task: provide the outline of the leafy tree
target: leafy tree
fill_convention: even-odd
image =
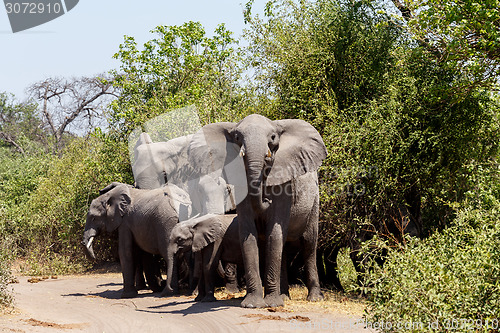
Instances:
[[[387,12],[386,4],[372,1],[283,1],[268,2],[264,19],[247,14],[250,59],[255,68],[257,85],[261,87],[260,109],[272,117],[302,118],[314,124],[321,133],[329,151],[329,156],[320,171],[322,208],[320,242],[323,251],[334,252],[336,247],[348,245],[357,248],[363,240],[377,232],[397,241],[388,231],[388,226],[401,219],[402,211],[407,211],[421,233],[427,234],[448,224],[453,218],[450,202],[460,202],[471,185],[467,180],[470,174],[463,166],[472,161],[486,161],[498,152],[498,105],[487,91],[473,89],[457,98],[456,90],[471,79],[446,64],[432,60],[432,56],[416,43]]]
[[[240,99],[237,86],[240,70],[237,62],[238,54],[232,34],[222,24],[217,27],[212,37],[206,36],[205,30],[199,22],[187,22],[180,26],[158,26],[150,32],[158,36],[145,43],[142,50],[138,49],[134,38],[127,36],[114,58],[121,61],[120,71],[115,71],[116,80],[114,84],[122,90],[122,96],[114,102],[111,117],[112,126],[126,137],[134,129],[143,125],[147,120],[173,109],[195,104],[200,112],[200,117],[203,122],[211,122],[220,121],[223,116],[229,117],[237,112],[236,107]]]
[[[46,133],[43,131],[41,122],[37,116],[36,111],[36,105],[27,103],[17,103],[13,101],[13,97],[5,93],[0,93],[0,139],[3,143],[13,147],[19,152],[24,155],[26,152],[26,147],[30,141],[35,141],[42,142],[46,140]]]
[[[272,100],[277,99],[275,108],[280,110],[279,117],[300,117],[308,119],[317,124],[320,129],[327,125],[329,113],[347,109],[352,106],[372,100],[386,91],[386,74],[396,60],[391,51],[401,35],[401,29],[385,15],[378,14],[380,7],[366,1],[360,1],[353,4],[349,1],[321,1],[317,2],[297,1],[268,1],[265,18],[253,17],[247,4],[246,20],[251,24],[246,36],[251,42],[249,49],[251,64],[255,67],[257,84],[263,88],[261,92]]]
[[[460,1],[430,0],[423,1],[409,0],[402,2],[398,0],[392,0],[407,21],[409,30],[425,49],[433,55],[434,61],[445,63],[455,70],[463,72],[468,78],[462,85],[462,90],[466,93],[476,86],[487,86],[495,85],[500,71],[500,10],[500,2],[496,0],[477,1],[469,0]]]

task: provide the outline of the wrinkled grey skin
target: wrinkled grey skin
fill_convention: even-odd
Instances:
[[[236,208],[230,197],[230,189],[221,175],[222,170],[208,174],[197,174],[190,166],[188,160],[188,148],[193,135],[179,137],[165,142],[152,142],[147,133],[142,133],[134,149],[134,163],[132,167],[136,187],[146,189],[158,188],[166,183],[177,185],[188,193],[192,204],[192,215],[187,217],[180,215],[180,222],[196,215],[202,215],[210,213],[217,214],[222,214]]]
[[[240,239],[245,267],[247,294],[241,305],[247,307],[279,306],[285,304],[281,296],[280,275],[284,241],[300,241],[305,258],[306,282],[309,291],[308,300],[315,301],[323,298],[320,288],[316,263],[316,253],[318,226],[319,196],[317,170],[328,153],[319,133],[305,121],[291,119],[272,121],[260,115],[250,115],[238,123],[215,123],[204,126],[200,133],[193,137],[190,155],[197,157],[193,162],[206,160],[207,148],[202,146],[205,140],[211,148],[210,155],[218,157],[214,161],[224,163],[239,153],[243,158],[246,175],[248,194],[237,206]],[[265,253],[264,277],[262,281],[259,271],[259,240],[264,244],[260,246]],[[225,147],[210,142],[225,142],[234,144],[227,145],[225,151],[216,147]],[[234,152],[235,144],[239,151]]]
[[[224,215],[219,215],[209,214],[179,223],[173,229],[170,236],[169,246],[168,250],[169,262],[167,270],[167,275],[173,268],[172,264],[174,260],[175,255],[186,250],[191,250],[196,254],[200,254],[197,264],[201,265],[200,275],[198,287],[198,295],[195,300],[205,302],[215,301],[214,292],[214,281],[219,265],[220,259],[224,262],[242,265],[243,263],[239,239],[239,233],[236,215],[232,214]],[[167,289],[170,281],[167,278]]]
[[[134,252],[135,244],[144,251],[151,254],[160,254],[167,261],[168,242],[171,230],[178,223],[178,215],[168,187],[152,190],[142,190],[133,188],[128,184],[113,183],[110,190],[93,200],[90,206],[84,231],[82,244],[84,244],[87,253],[90,257],[95,258],[92,243],[93,239],[101,233],[105,231],[109,233],[118,230],[119,238],[119,253],[123,279],[123,287],[122,298],[136,297],[137,293],[134,285],[136,264],[133,257],[138,255]]]

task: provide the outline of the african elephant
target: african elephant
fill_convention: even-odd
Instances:
[[[168,186],[152,190],[143,190],[134,188],[127,184],[113,183],[106,188],[106,192],[92,201],[87,217],[82,243],[90,257],[95,258],[92,246],[93,239],[103,231],[112,232],[118,229],[119,239],[119,254],[123,278],[123,287],[122,298],[135,297],[137,292],[134,286],[136,264],[134,260],[138,253],[134,249],[135,245],[149,254],[161,254],[166,261],[167,259],[168,242],[171,230],[178,222],[178,210],[175,206],[178,201],[174,199],[175,188]],[[172,277],[174,286],[176,277]]]
[[[166,142],[157,142],[153,143],[147,133],[142,133],[134,148],[134,162],[132,167],[136,186],[140,188],[149,189],[157,188],[167,183],[177,185],[188,193],[192,203],[192,217],[198,214],[203,215],[208,213],[221,214],[235,209],[234,200],[231,200],[231,188],[221,176],[221,173],[201,174],[196,173],[189,164],[188,157],[188,149],[193,135],[184,136],[172,139]],[[180,221],[187,219],[180,215]]]
[[[144,290],[149,288],[154,292],[161,292],[165,286],[166,281],[162,280],[161,271],[161,264],[158,257],[142,250],[134,243],[134,251],[133,249],[135,268],[135,286],[136,290]],[[102,195],[111,190],[117,186],[122,185],[122,183],[113,182],[98,192]],[[131,189],[133,187],[129,185]],[[89,259],[95,259],[94,257]]]
[[[220,215],[208,214],[203,216],[191,219],[177,224],[173,229],[170,235],[168,251],[168,258],[167,276],[172,275],[174,259],[177,253],[188,250],[200,255],[198,265],[201,265],[200,276],[198,286],[198,295],[195,300],[204,302],[215,301],[214,292],[214,283],[215,275],[219,266],[219,261],[241,265],[243,264],[243,260],[239,240],[239,234],[236,214]],[[167,277],[167,288],[170,284],[170,279]]]
[[[238,123],[226,122],[209,124],[205,126],[192,138],[190,146],[190,158],[194,158],[191,163],[195,167],[208,168],[201,163],[207,160],[207,155],[213,156],[211,169],[225,168],[227,163],[242,156],[244,168],[234,169],[233,173],[245,173],[247,196],[238,201],[237,210],[240,239],[244,262],[247,294],[241,304],[244,307],[279,306],[285,304],[281,295],[280,280],[283,246],[286,241],[300,240],[305,258],[306,282],[309,291],[308,300],[319,300],[323,298],[320,288],[316,263],[316,251],[318,230],[319,196],[317,170],[327,155],[326,148],[320,135],[315,128],[305,121],[288,119],[272,121],[265,117],[253,114],[248,116]],[[259,250],[265,252],[264,279],[264,299],[261,278],[259,271]],[[259,238],[264,240],[264,246],[258,246]],[[228,179],[242,176],[228,175]],[[238,196],[239,187],[234,190]]]

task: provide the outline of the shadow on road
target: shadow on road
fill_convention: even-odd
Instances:
[[[109,290],[109,289],[101,292],[81,293],[64,294],[60,296],[67,297],[96,297],[113,300],[121,299],[122,290]],[[159,296],[159,293],[155,293],[149,292],[151,293],[141,293],[131,299],[138,299],[145,298],[153,296]]]
[[[221,300],[214,302],[197,302],[193,300],[180,301],[176,300],[171,301],[164,304],[155,306],[151,306],[146,309],[137,309],[137,311],[144,312],[162,314],[180,314],[184,316],[201,313],[214,312],[227,309],[233,307],[239,307],[242,299],[231,299],[229,300]],[[176,305],[185,304],[187,303],[193,303],[188,308],[182,309],[177,309],[167,310],[170,308],[174,308]]]

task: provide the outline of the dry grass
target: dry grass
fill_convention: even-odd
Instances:
[[[332,313],[341,313],[361,316],[366,308],[365,299],[348,296],[346,294],[334,291],[326,290],[322,290],[325,297],[324,301],[314,302],[307,301],[307,296],[308,292],[306,286],[290,286],[290,295],[291,299],[285,301],[285,307],[269,308],[268,312],[285,312],[290,313],[307,311],[311,312]],[[234,294],[226,293],[224,288],[216,290],[215,297],[219,300],[225,300],[238,298],[242,298],[246,295],[245,291]]]

